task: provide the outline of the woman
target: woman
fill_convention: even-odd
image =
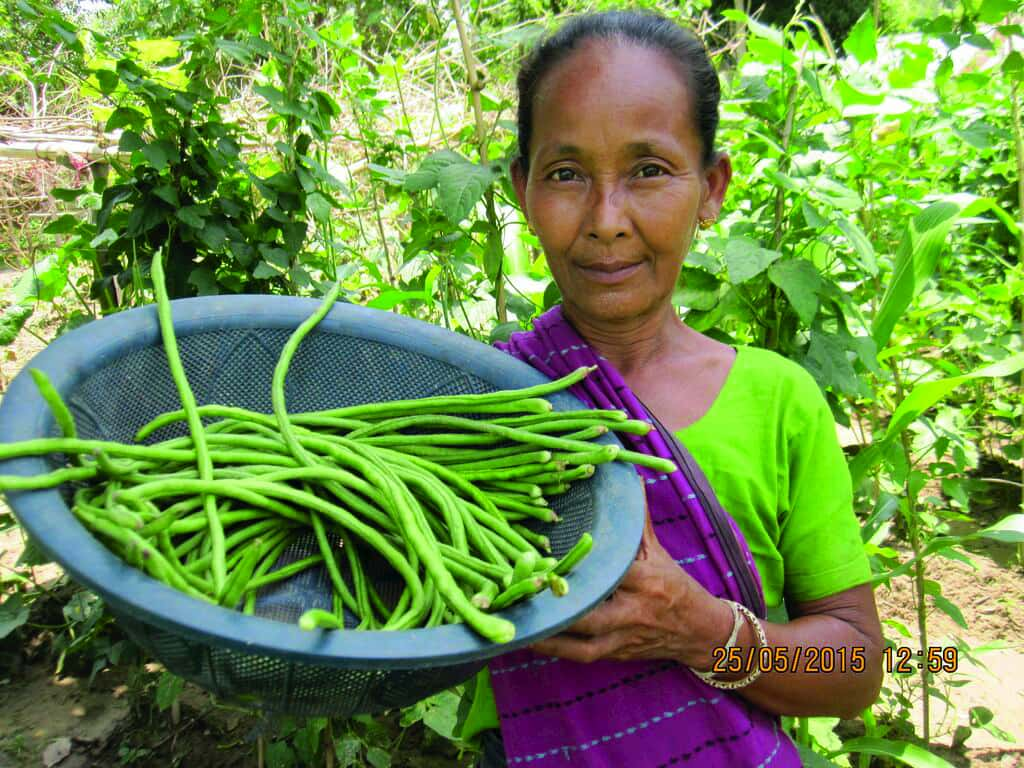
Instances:
[[[717,217],[732,174],[728,157],[714,148],[719,92],[717,77],[699,40],[662,17],[633,12],[580,16],[534,50],[519,74],[519,158],[511,170],[519,204],[542,246],[564,302],[501,347],[553,377],[587,362],[601,367],[574,391],[594,407],[623,407],[658,424],[658,430],[630,447],[676,458],[686,471],[644,478],[649,514],[640,554],[614,596],[562,634],[495,660],[480,681],[464,736],[499,722],[489,692],[493,690],[504,743],[488,730],[481,765],[562,764],[624,768],[681,764],[735,766],[800,765],[795,748],[779,728],[779,714],[853,717],[876,699],[881,680],[881,635],[845,465],[828,408],[814,381],[797,365],[762,349],[728,347],[685,326],[671,304],[673,288],[696,231]],[[764,621],[765,607],[778,610],[785,599],[789,622]],[[733,675],[713,672],[724,657],[738,661]]]

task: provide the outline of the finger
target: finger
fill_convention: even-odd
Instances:
[[[617,634],[586,638],[568,634],[556,635],[531,646],[531,650],[547,655],[582,663],[589,663],[611,657],[618,651],[621,635]]]
[[[650,515],[646,492],[644,493],[644,516],[645,520],[640,545],[637,556],[637,560],[645,560],[648,556],[648,549],[651,542],[656,540]]]

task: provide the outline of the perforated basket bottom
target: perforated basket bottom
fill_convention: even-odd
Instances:
[[[410,704],[471,677],[485,665],[483,660],[425,669],[343,669],[213,646],[196,636],[164,630],[111,607],[128,633],[171,671],[226,699],[266,710],[304,716],[367,713]],[[493,391],[494,385],[427,355],[354,336],[314,331],[301,345],[290,368],[285,390],[289,412],[303,412],[383,400]],[[161,347],[150,347],[122,356],[88,377],[68,399],[82,437],[131,442],[137,429],[160,413],[181,408]],[[290,330],[225,329],[180,336],[179,343],[182,360],[198,402],[233,405],[271,414],[271,376]],[[261,591],[256,604],[256,615],[293,623],[310,607],[330,608],[331,588],[324,569],[319,566]],[[590,480],[574,483],[570,491],[550,500],[562,522],[535,527],[550,538],[554,555],[564,554],[592,524],[593,502]],[[401,586],[389,569],[367,569],[383,599],[396,599]],[[318,551],[311,535],[291,546],[281,559],[288,562]],[[179,422],[152,435],[150,443],[187,433],[187,425]]]

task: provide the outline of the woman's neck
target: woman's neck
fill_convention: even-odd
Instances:
[[[687,329],[670,304],[653,314],[624,321],[593,322],[581,317],[568,306],[563,305],[563,314],[583,338],[602,355],[625,377],[660,361],[673,350],[677,351],[681,341],[685,345]]]

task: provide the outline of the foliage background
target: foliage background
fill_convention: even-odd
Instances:
[[[391,4],[363,0],[344,8],[308,0],[260,0],[35,4],[27,0],[5,0],[0,6],[0,137],[68,125],[95,142],[85,155],[59,149],[28,186],[13,172],[0,205],[5,260],[26,275],[6,295],[0,342],[11,343],[44,305],[61,318],[52,333],[152,300],[147,271],[154,251],[166,249],[173,296],[252,292],[320,295],[330,281],[342,280],[348,300],[409,315],[489,343],[523,327],[560,298],[536,239],[525,230],[510,187],[508,167],[516,149],[513,81],[517,62],[532,43],[569,14],[622,4],[520,0]],[[847,437],[865,546],[880,585],[912,583],[916,622],[887,621],[891,644],[927,646],[929,616],[942,612],[966,629],[962,611],[924,571],[930,558],[970,559],[969,543],[982,537],[1014,545],[1024,538],[1020,515],[1022,401],[1019,379],[1024,287],[1022,268],[1021,6],[1013,0],[894,0],[816,5],[641,1],[700,31],[720,68],[724,94],[719,141],[736,170],[722,219],[694,246],[674,299],[688,324],[725,341],[773,348],[807,368],[819,383]],[[931,676],[914,674],[888,687],[863,718],[859,741],[837,742],[829,723],[804,720],[791,724],[800,743],[833,760],[923,760],[897,744],[931,744],[927,702],[946,695]],[[72,649],[87,649],[99,667],[121,662],[99,607]],[[17,639],[39,590],[16,581],[1,611]],[[279,752],[322,739],[325,725],[291,724],[280,731]],[[363,759],[389,741],[369,724],[349,724]],[[459,703],[456,695],[402,716],[410,725],[440,706],[447,723]],[[974,708],[973,727],[999,732],[998,714]],[[1005,490],[998,515],[981,514]]]

